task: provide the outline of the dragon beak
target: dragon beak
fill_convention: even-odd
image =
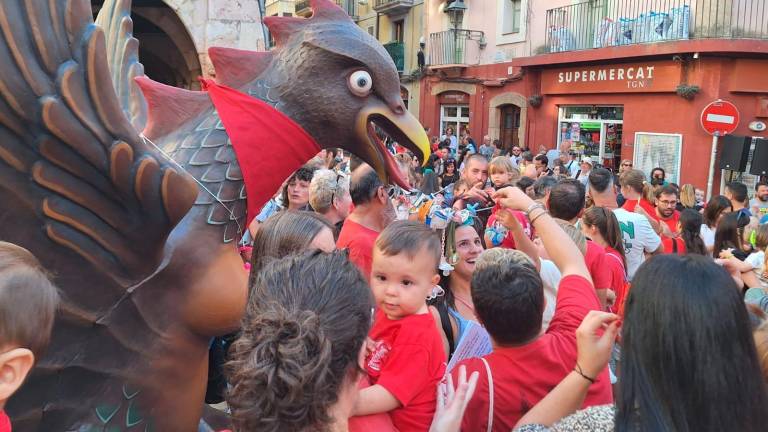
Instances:
[[[394,183],[403,188],[409,189],[407,181],[403,177],[396,162],[376,132],[376,126],[382,130],[399,144],[408,149],[425,165],[430,153],[429,140],[420,122],[411,114],[407,110],[400,114],[394,112],[389,106],[378,100],[373,100],[358,112],[355,122],[355,132],[359,142],[365,142],[369,145],[364,145],[359,148],[362,154],[357,154],[375,170],[381,179],[387,183]]]

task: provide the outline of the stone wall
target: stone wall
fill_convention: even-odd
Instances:
[[[174,10],[184,24],[195,46],[204,75],[213,77],[214,73],[207,51],[209,47],[218,46],[254,50],[264,50],[264,33],[262,29],[261,16],[257,0],[163,0],[170,8]]]

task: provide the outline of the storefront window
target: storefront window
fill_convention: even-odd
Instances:
[[[561,118],[569,120],[623,120],[623,107],[619,106],[566,106],[561,109]]]
[[[561,106],[558,127],[558,148],[564,151],[573,151],[578,154],[579,158],[590,157],[596,164],[615,171],[619,167],[621,159],[621,149],[623,134],[623,106]]]

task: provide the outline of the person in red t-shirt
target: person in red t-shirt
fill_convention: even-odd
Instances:
[[[580,251],[542,206],[537,204],[517,188],[506,188],[498,191],[494,199],[505,207],[515,210],[524,210],[539,234],[547,252],[563,275],[559,288],[555,315],[546,333],[540,334],[544,301],[542,280],[536,272],[522,266],[490,266],[474,272],[472,283],[472,296],[478,317],[493,339],[494,352],[482,358],[466,360],[459,364],[466,365],[467,372],[479,372],[479,378],[473,399],[469,403],[462,425],[463,431],[510,431],[525,412],[536,404],[572,370],[583,371],[577,360],[575,331],[590,310],[598,310],[600,306],[584,260],[573,258],[580,255]],[[587,378],[594,381],[583,406],[611,403],[613,399],[607,367],[596,376]]]
[[[676,237],[678,232],[678,225],[680,218],[680,212],[675,209],[679,200],[679,190],[673,186],[669,185],[659,188],[656,192],[656,207],[655,212],[651,214],[651,217],[655,218],[656,220],[665,224],[674,235],[670,237]]]
[[[585,205],[586,189],[581,182],[571,179],[561,181],[552,187],[547,205],[552,217],[568,222],[574,226],[583,212]],[[600,301],[604,307],[607,303],[607,292],[611,287],[611,277],[608,267],[604,264],[605,258],[605,250],[591,241],[587,241],[587,246],[584,254],[585,260]]]
[[[11,432],[11,423],[4,410],[7,400],[21,387],[34,364],[48,345],[59,300],[58,290],[50,281],[46,272],[36,258],[26,249],[7,242],[0,242],[0,326],[2,337],[0,337],[0,370],[2,374],[0,381],[0,432]]]
[[[395,219],[395,210],[383,184],[374,170],[369,165],[361,165],[352,174],[350,188],[350,194],[355,207],[343,224],[336,244],[339,249],[347,249],[349,253],[349,258],[361,271],[366,278],[370,278],[372,255],[374,244],[379,234],[389,223]]]
[[[598,245],[604,248],[606,256],[604,263],[609,269],[611,277],[611,288],[615,296],[610,309],[615,312],[619,310],[626,297],[628,286],[626,268],[626,261],[623,238],[618,220],[611,210],[603,207],[592,207],[584,212],[581,221],[582,231]]]
[[[427,307],[426,300],[444,294],[437,284],[440,278],[436,271],[440,260],[440,241],[436,234],[420,222],[398,221],[387,227],[377,239],[374,250],[371,278],[371,286],[378,309],[369,336],[368,354],[365,360],[365,367],[371,386],[361,389],[352,414],[357,416],[388,412],[395,427],[401,431],[428,431],[436,408],[436,389],[445,372],[446,356],[437,326]]]

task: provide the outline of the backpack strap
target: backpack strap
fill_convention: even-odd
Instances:
[[[676,254],[678,253],[678,246],[677,239],[673,237],[672,242],[673,253]]]
[[[482,357],[480,359],[484,364],[486,371],[488,380],[489,392],[489,400],[488,423],[487,432],[492,432],[493,425],[494,409],[494,390],[493,379],[490,367],[486,359]]]

